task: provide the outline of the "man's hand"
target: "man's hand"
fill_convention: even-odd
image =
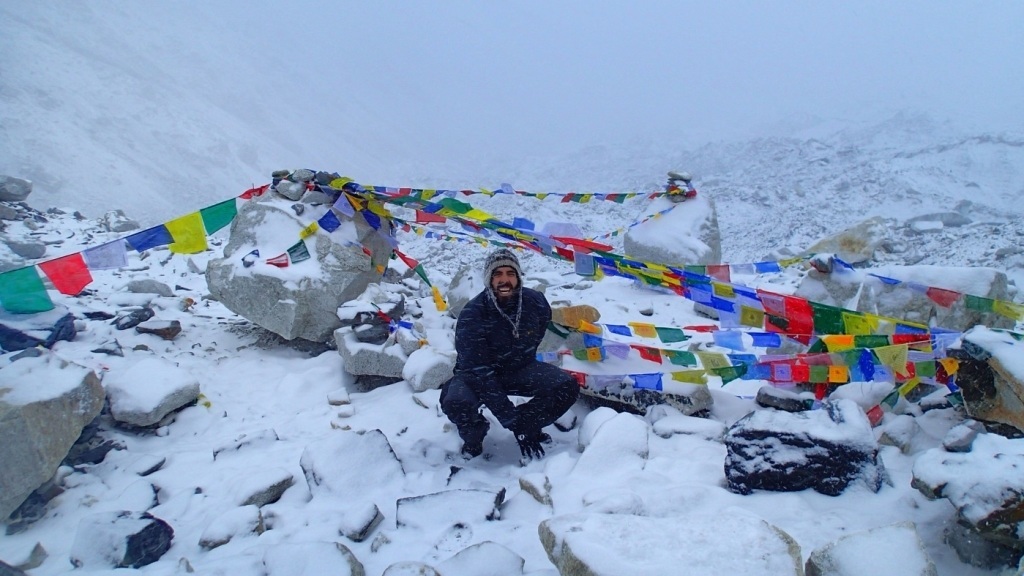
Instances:
[[[533,433],[517,433],[516,437],[523,459],[527,461],[544,457],[545,453],[542,443],[545,436],[538,432]]]

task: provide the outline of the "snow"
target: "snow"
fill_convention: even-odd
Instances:
[[[614,572],[630,553],[652,573],[754,573],[746,561],[785,562],[786,552],[766,543],[739,550],[734,542],[764,521],[791,534],[804,555],[849,534],[912,520],[940,576],[997,574],[964,564],[943,541],[943,529],[957,514],[947,500],[929,501],[909,485],[913,469],[929,472],[929,456],[883,446],[879,453],[892,480],[876,494],[856,484],[834,499],[813,492],[734,494],[724,489],[724,430],[756,408],[751,398],[763,381],[708,382],[714,402],[709,419],[686,417],[667,408],[639,417],[576,404],[577,430],[548,430],[554,440],[545,458],[520,468],[516,442],[492,418],[483,459],[459,460],[460,439],[438,407],[438,390],[413,393],[409,383],[451,350],[452,320],[437,313],[425,287],[411,279],[424,315],[417,333],[429,343],[406,362],[403,382],[358,393],[336,350],[315,354],[280,343],[210,298],[200,269],[224,251],[226,229],[211,237],[209,252],[179,257],[162,250],[129,254],[128,268],[96,271],[89,292],[75,298],[49,293],[79,317],[80,334],[41,358],[0,359],[0,387],[18,382],[0,401],[13,404],[51,397],[93,370],[133,405],[149,408],[175,380],[160,367],[174,364],[201,381],[202,397],[153,434],[105,430],[121,446],[98,464],[63,469],[65,491],[50,502],[44,517],[19,534],[0,534],[0,560],[24,559],[39,542],[50,555],[31,575],[68,574],[75,541],[95,554],[102,548],[79,523],[96,512],[148,511],[175,528],[172,550],[142,573],[241,574],[318,573],[319,561],[340,567],[339,540],[376,576],[398,562],[421,561],[455,573],[511,573],[554,574],[538,536],[538,524],[554,518],[580,517],[602,529],[612,515],[628,518],[593,551]],[[804,130],[744,141],[701,141],[684,126],[634,142],[613,136],[593,147],[574,139],[574,152],[534,154],[543,143],[533,114],[507,114],[521,128],[519,152],[473,162],[457,155],[423,165],[407,165],[406,156],[454,145],[484,153],[505,136],[485,118],[460,123],[462,109],[418,122],[410,101],[436,107],[454,90],[401,79],[405,63],[394,42],[340,41],[323,29],[303,32],[268,9],[220,3],[191,6],[33,2],[0,4],[0,54],[4,61],[0,172],[33,179],[32,207],[81,210],[90,218],[119,207],[147,227],[235,196],[286,166],[340,171],[365,184],[443,188],[495,188],[503,181],[535,193],[659,191],[666,170],[691,170],[699,195],[633,231],[646,242],[673,246],[675,230],[699,223],[708,197],[715,200],[727,263],[754,263],[783,248],[799,250],[870,215],[896,219],[952,211],[972,219],[960,228],[922,220],[878,256],[886,263],[919,262],[912,270],[875,267],[873,273],[976,294],[996,268],[1024,282],[1019,195],[1024,188],[1024,150],[1015,134],[966,133],[911,113],[858,123],[811,120]],[[524,252],[525,284],[544,288],[550,302],[593,304],[605,323],[645,322],[661,326],[710,325],[686,300],[615,277],[594,281],[577,277],[568,265]],[[589,238],[624,228],[666,207],[639,196],[619,204],[594,200],[584,204],[501,194],[461,198],[506,221],[523,216],[540,226],[569,223]],[[419,261],[443,294],[463,266],[478,270],[488,249],[466,235],[450,242],[402,233],[399,248]],[[119,238],[90,221],[49,213],[40,231],[21,221],[5,221],[4,237],[47,242],[47,259]],[[449,524],[458,497],[440,499],[406,526],[397,526],[397,501],[459,489],[485,496],[504,488],[500,518]],[[299,229],[320,214],[310,208],[299,218],[280,217],[237,257],[257,247],[262,256],[251,270],[294,281],[322,275],[313,259],[284,270],[261,263],[297,242]],[[86,311],[122,312],[146,304],[156,308],[155,322],[181,321],[182,333],[170,342],[83,318]],[[993,454],[992,465],[972,468],[950,489],[972,495],[980,478],[1018,473],[999,466],[996,452],[1015,454],[1013,446],[988,435],[974,449]],[[262,506],[266,533],[247,532],[252,513],[238,497],[289,476],[295,481],[278,502]],[[612,376],[665,370],[632,352],[596,366],[565,357],[563,367]],[[369,33],[394,34],[392,24],[423,33],[422,17],[439,27],[460,20],[442,11],[404,7]],[[920,449],[935,448],[962,417],[950,408],[917,415]],[[876,382],[842,385],[832,397],[873,407],[893,386]],[[901,554],[905,543],[892,541],[884,560],[893,573],[914,573],[920,558]],[[174,299],[122,291],[133,278],[156,279],[175,289]],[[365,542],[351,542],[339,533],[369,518],[374,506],[386,517]],[[313,68],[300,55],[329,39],[337,67]],[[488,86],[489,98],[514,106],[523,91],[507,78]],[[776,277],[744,278],[779,292],[791,291],[796,271]],[[707,553],[683,567],[668,553],[694,541]],[[629,97],[666,91],[654,84],[623,83],[611,91]],[[710,334],[698,334],[678,347],[725,353]],[[550,485],[551,506],[536,501],[519,484]],[[1014,375],[1024,375],[1021,355],[994,352]],[[441,85],[458,88],[473,74],[448,69]],[[93,351],[116,338],[124,358]],[[478,28],[471,35],[428,34],[432,39],[481,39]],[[198,545],[206,537],[231,539],[211,551]],[[576,17],[540,25],[539,34],[560,29]],[[483,285],[475,276],[459,296],[472,297]],[[586,115],[595,131],[614,114]],[[978,330],[974,337],[1003,342],[1007,336]],[[708,77],[674,73],[696,87]],[[702,35],[708,46],[738,45]],[[330,237],[355,240],[347,226]],[[0,242],[2,264],[14,259]],[[715,97],[694,109],[716,108]],[[520,11],[511,22],[532,22]],[[620,250],[621,236],[606,240]]]
[[[0,373],[0,401],[12,405],[25,405],[58,397],[80,386],[91,370],[82,366],[67,362],[55,356],[43,356],[34,358],[26,358],[19,362],[5,367]]]

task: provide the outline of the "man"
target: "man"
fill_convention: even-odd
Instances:
[[[463,441],[462,454],[469,458],[481,455],[489,424],[479,409],[485,405],[503,426],[513,432],[525,460],[543,457],[543,444],[551,438],[541,430],[571,408],[579,393],[579,386],[573,377],[556,366],[538,361],[535,355],[553,313],[542,293],[522,286],[523,275],[518,258],[509,249],[500,248],[486,258],[484,273],[485,289],[468,303],[459,316],[456,328],[457,361],[453,377],[443,386],[440,398],[442,410],[457,427]],[[529,401],[516,407],[508,395],[529,396]]]

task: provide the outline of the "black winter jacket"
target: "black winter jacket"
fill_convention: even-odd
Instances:
[[[460,375],[503,426],[508,427],[513,423],[516,414],[514,405],[495,380],[496,375],[516,370],[536,361],[536,352],[551,318],[551,309],[545,297],[538,291],[522,287],[522,310],[519,323],[519,337],[515,339],[511,322],[502,316],[496,308],[498,303],[487,294],[487,288],[471,300],[460,313],[456,327],[455,342],[457,360],[454,372]],[[514,320],[518,298],[512,298],[503,308],[505,314]]]

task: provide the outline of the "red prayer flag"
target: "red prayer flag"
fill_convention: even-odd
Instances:
[[[264,185],[257,187],[252,188],[242,193],[239,197],[246,200],[261,196],[264,193],[270,188],[270,184],[264,184]]]
[[[56,289],[63,294],[75,296],[80,293],[93,279],[81,253],[75,253],[45,262],[39,263],[38,266],[50,280]]]
[[[637,350],[643,359],[655,362],[661,365],[662,361],[660,352],[658,349],[649,347],[635,345],[631,345],[631,347]]]
[[[446,222],[446,218],[442,216],[432,213],[420,210],[416,210],[416,223],[442,223]]]
[[[948,308],[962,295],[958,292],[934,287],[929,287],[926,291],[926,296],[941,306]]]
[[[268,259],[266,262],[268,265],[272,265],[281,268],[288,267],[289,261],[288,255],[289,254],[285,253],[273,258]]]
[[[722,264],[712,265],[708,264],[706,268],[707,275],[722,282],[731,282],[730,269],[729,264]]]
[[[585,253],[589,250],[594,249],[605,252],[611,252],[615,249],[610,245],[605,244],[590,240],[559,236],[551,236],[551,238],[565,244],[580,248]]]

